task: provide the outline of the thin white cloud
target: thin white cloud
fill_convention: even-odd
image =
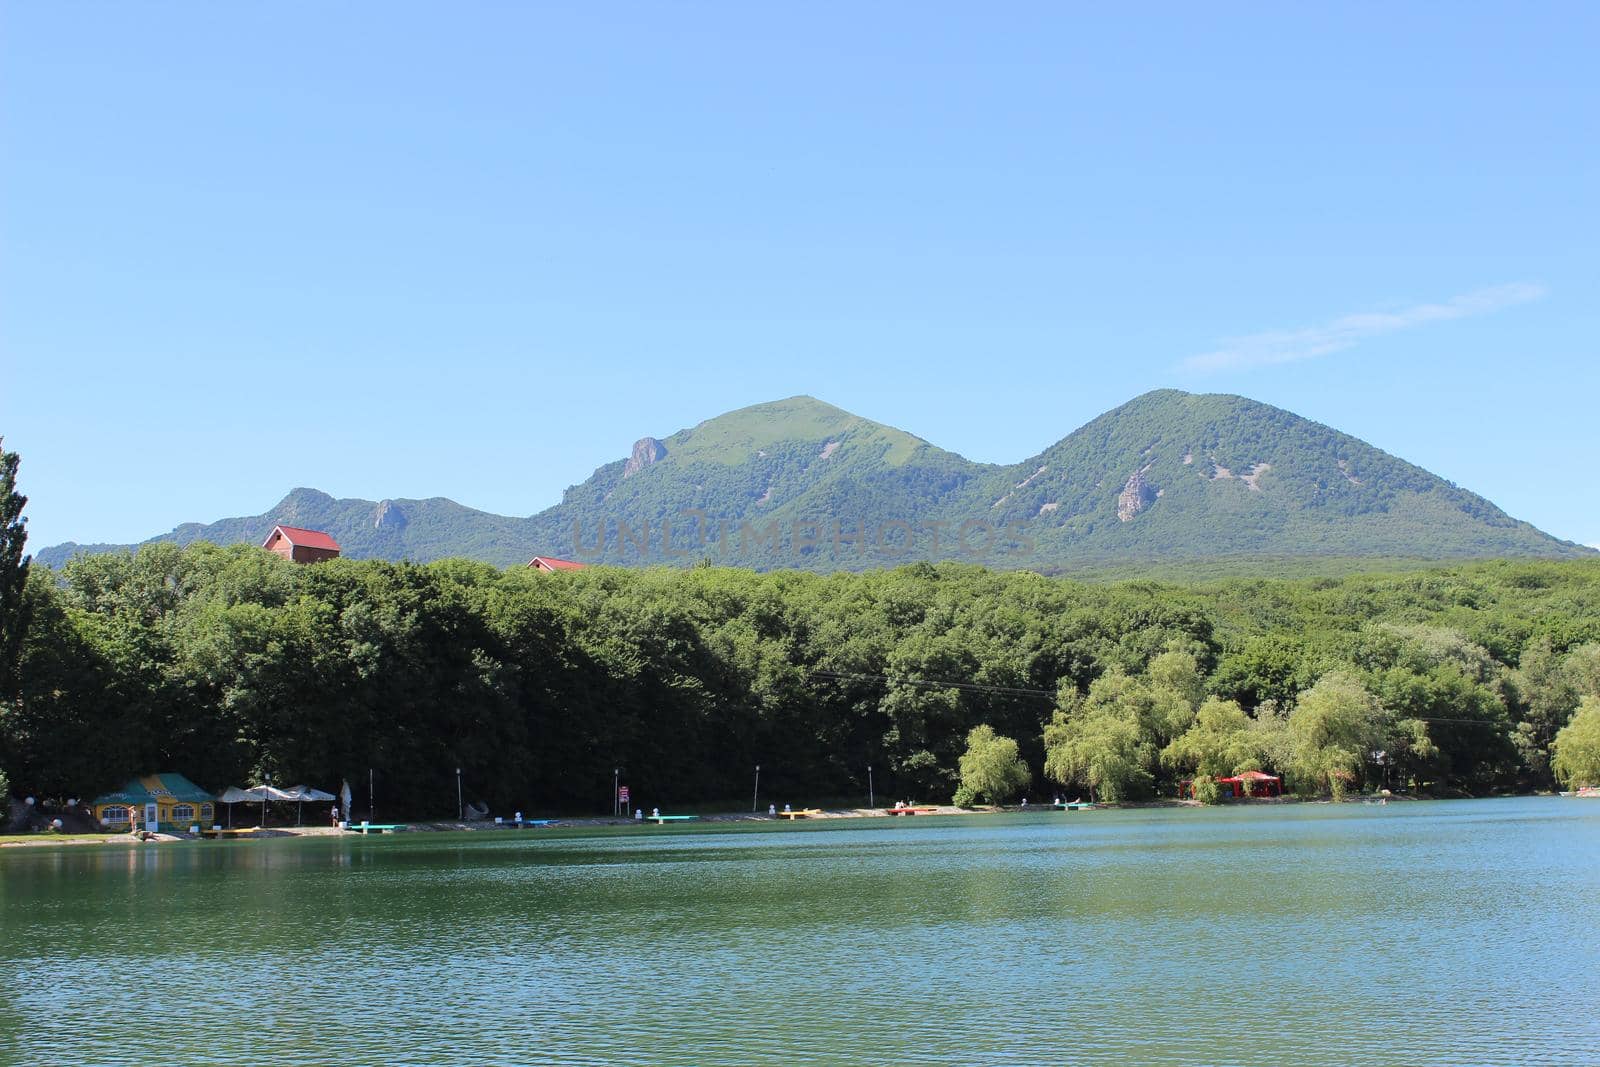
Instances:
[[[1270,331],[1227,339],[1214,351],[1189,357],[1182,362],[1183,369],[1204,373],[1298,362],[1347,349],[1367,339],[1432,323],[1482,315],[1540,299],[1546,295],[1545,287],[1531,283],[1511,283],[1473,291],[1440,303],[1421,304],[1394,311],[1349,314],[1320,325],[1294,330]]]

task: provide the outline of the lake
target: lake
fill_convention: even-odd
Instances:
[[[1004,1064],[1569,1064],[1600,1063],[1600,802],[1556,798],[1172,809],[720,826],[462,833],[144,846],[68,846],[0,850],[0,1063],[232,1063]]]

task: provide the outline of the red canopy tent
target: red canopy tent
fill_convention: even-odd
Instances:
[[[1282,796],[1281,778],[1250,769],[1235,776],[1216,778],[1218,786],[1227,785],[1235,798],[1243,797]]]

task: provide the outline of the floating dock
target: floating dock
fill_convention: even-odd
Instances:
[[[937,811],[937,807],[931,806],[897,806],[884,809],[888,815],[912,815],[933,813]]]
[[[1065,811],[1071,811],[1094,810],[1096,806],[1093,802],[1063,802],[1051,805],[1054,808]]]
[[[652,821],[660,825],[670,822],[689,821],[698,820],[700,817],[696,815],[666,815],[655,814],[644,817],[645,821]]]
[[[360,823],[349,823],[344,828],[347,832],[358,833],[364,835],[402,832],[408,829],[407,824],[375,824],[364,822]]]
[[[791,820],[810,817],[822,814],[822,809],[810,809],[794,810],[786,809],[775,813],[779,817],[787,818]]]

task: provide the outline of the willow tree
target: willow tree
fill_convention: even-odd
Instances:
[[[1259,770],[1265,757],[1258,732],[1252,728],[1252,720],[1235,701],[1211,697],[1200,707],[1193,725],[1164,749],[1161,755],[1162,762],[1170,767],[1195,772],[1202,776],[1225,777],[1247,769]]]
[[[1571,787],[1600,785],[1600,697],[1585,697],[1570,721],[1557,734],[1553,744],[1554,757],[1551,766],[1559,780]]]
[[[974,728],[968,733],[966,750],[959,760],[960,785],[955,798],[956,805],[967,806],[974,800],[981,799],[992,804],[1003,804],[1027,787],[1031,780],[1031,772],[1019,755],[1018,744],[1014,739],[997,735],[993,728],[985,724]]]
[[[1044,731],[1045,775],[1064,785],[1078,785],[1088,788],[1092,800],[1120,801],[1147,794],[1154,780],[1147,768],[1152,761],[1153,750],[1140,726],[1138,713],[1142,704],[1124,676],[1112,675],[1104,686],[1099,680],[1091,689],[1091,699],[1085,702],[1068,683],[1063,683],[1057,709]]]
[[[1292,744],[1294,781],[1299,792],[1329,791],[1338,800],[1350,784],[1359,782],[1371,757],[1385,743],[1387,716],[1382,706],[1356,675],[1345,670],[1328,673],[1300,696],[1288,720],[1288,733]]]

